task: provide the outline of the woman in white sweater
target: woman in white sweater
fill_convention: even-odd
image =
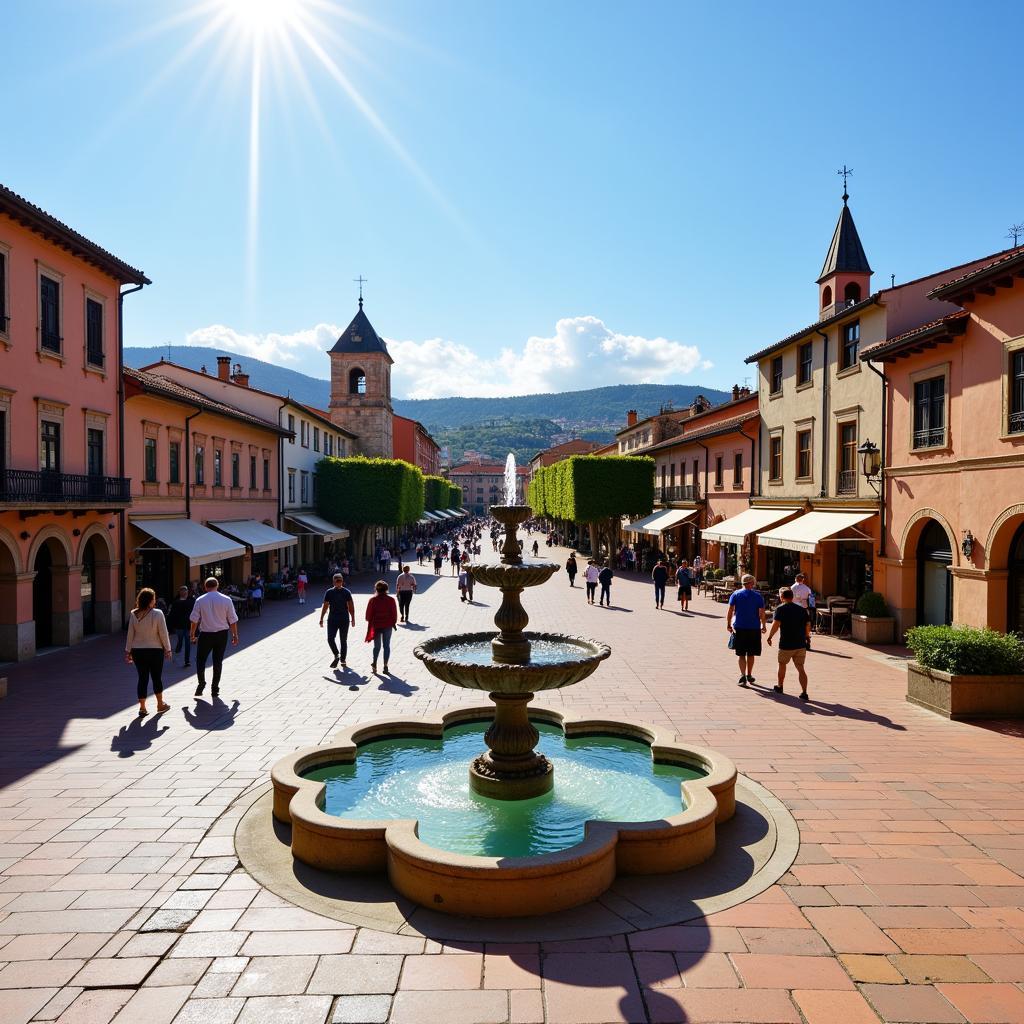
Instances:
[[[170,660],[172,653],[164,613],[155,606],[156,596],[152,589],[144,588],[139,592],[135,607],[129,615],[125,654],[126,663],[135,665],[138,676],[139,717],[147,716],[146,702],[150,677],[152,677],[153,691],[157,704],[158,713],[169,711],[171,707],[163,701],[162,669],[164,660]]]

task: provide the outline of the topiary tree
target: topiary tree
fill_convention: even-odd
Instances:
[[[424,508],[431,511],[448,508],[450,499],[450,485],[447,479],[438,475],[424,475]]]
[[[461,486],[457,484],[448,483],[448,499],[447,506],[439,506],[456,510],[461,509],[463,494]]]
[[[318,461],[317,511],[328,519],[348,527],[352,532],[355,559],[359,565],[366,554],[368,530],[371,526],[399,527],[416,522],[424,513],[424,476],[419,468],[401,460],[356,456],[344,458],[326,458]]]

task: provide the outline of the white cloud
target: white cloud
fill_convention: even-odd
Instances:
[[[583,389],[617,383],[666,382],[713,366],[696,347],[660,337],[651,338],[614,332],[595,316],[580,316],[558,320],[552,337],[530,336],[520,349],[505,348],[495,357],[483,357],[467,346],[440,338],[419,341],[387,341],[393,359],[393,392],[397,397],[428,398],[451,396],[501,396]],[[342,330],[331,324],[319,324],[313,328],[289,334],[243,335],[224,325],[213,325],[189,333],[185,344],[223,348],[324,378],[330,374],[325,354]]]

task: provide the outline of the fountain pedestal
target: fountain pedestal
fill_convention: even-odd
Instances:
[[[528,704],[534,698],[534,693],[519,693],[511,694],[492,692],[488,694],[495,705],[494,720],[484,737],[488,750],[477,757],[470,765],[470,786],[476,792],[495,799],[522,800],[542,795],[552,790],[554,775],[553,766],[546,757],[535,750],[540,734],[530,721],[528,715]]]

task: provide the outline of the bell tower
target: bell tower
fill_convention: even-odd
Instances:
[[[872,272],[848,206],[847,177],[853,172],[844,166],[843,170],[838,172],[844,179],[843,203],[830,245],[817,282],[819,289],[819,319],[825,319],[840,311],[845,307],[868,297]]]
[[[332,422],[357,435],[358,454],[374,457],[392,458],[393,454],[393,416],[390,373],[393,362],[384,342],[375,331],[363,309],[363,300],[360,288],[359,308],[355,316],[329,352],[331,363],[331,397],[329,409]]]

